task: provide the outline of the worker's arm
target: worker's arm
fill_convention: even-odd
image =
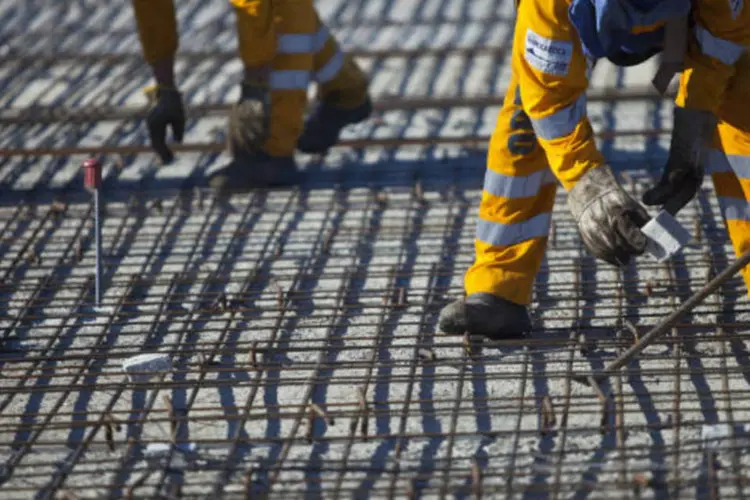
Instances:
[[[661,206],[674,214],[692,200],[702,185],[706,161],[718,120],[718,112],[735,71],[735,64],[750,46],[750,9],[738,0],[702,0],[696,3],[693,13],[695,24],[693,33],[689,41],[674,112],[673,128],[668,160],[659,183],[643,195],[643,202],[648,205]]]
[[[513,66],[519,80],[521,103],[531,122],[539,143],[545,152],[550,168],[568,192],[568,206],[575,219],[583,241],[594,256],[615,265],[625,265],[633,255],[639,255],[645,250],[646,240],[639,228],[646,223],[648,216],[644,209],[624,191],[596,146],[594,134],[586,114],[586,93],[589,69],[576,32],[568,20],[567,2],[539,0],[520,3],[514,42]]]
[[[138,30],[139,38],[145,60],[151,66],[158,85],[169,88],[175,88],[174,73],[174,59],[178,46],[177,22],[173,0],[132,0]]]
[[[174,156],[166,141],[168,128],[172,129],[174,141],[182,142],[185,126],[185,116],[181,95],[176,86],[174,75],[174,59],[178,46],[177,24],[173,0],[132,0],[141,44],[145,60],[151,66],[157,85],[148,91],[152,98],[152,105],[147,118],[147,123],[152,147],[165,164],[172,162]]]
[[[513,66],[518,75],[522,106],[530,119],[539,142],[545,152],[551,169],[566,189],[570,190],[585,172],[604,163],[604,159],[596,147],[594,136],[586,114],[587,63],[580,47],[576,31],[569,23],[564,2],[529,1],[520,3],[514,43]]]
[[[694,14],[695,25],[694,34],[691,38],[685,60],[685,68],[681,77],[679,90],[676,103],[679,107],[691,109],[710,111],[716,113],[729,83],[735,72],[735,64],[744,52],[750,49],[750,6],[741,0],[702,0],[696,3]]]

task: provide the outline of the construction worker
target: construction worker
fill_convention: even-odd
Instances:
[[[210,177],[209,183],[218,192],[241,191],[253,188],[296,183],[300,178],[294,156],[295,149],[312,154],[323,154],[338,141],[340,132],[345,126],[365,120],[372,112],[366,77],[351,56],[342,53],[336,41],[319,19],[312,0],[230,0],[236,16],[240,56],[245,68],[240,101],[233,106],[228,123],[228,142],[233,161]],[[153,105],[147,118],[151,144],[164,163],[172,162],[173,155],[166,143],[167,127],[171,128],[173,137],[178,143],[182,140],[185,122],[182,98],[174,77],[174,58],[178,48],[177,24],[173,0],[132,0],[144,57],[152,68],[156,83],[153,93]],[[304,124],[308,85],[314,80],[318,85],[318,105]]]
[[[519,0],[514,38],[511,82],[490,143],[475,243],[476,258],[465,277],[466,297],[447,305],[440,313],[439,328],[450,335],[468,333],[498,339],[518,337],[532,329],[527,307],[531,300],[533,283],[544,255],[558,181],[567,192],[567,202],[585,246],[595,257],[620,267],[645,251],[646,237],[639,229],[648,219],[647,211],[625,192],[597,148],[587,115],[585,95],[591,70],[598,59],[605,57],[618,66],[638,65],[663,49],[665,24],[687,19],[691,6],[690,0]],[[674,130],[663,181],[644,195],[644,204],[682,207],[694,196],[702,180],[702,164],[715,127],[714,112],[722,118],[710,160],[718,194],[722,198],[729,231],[737,253],[750,246],[750,209],[750,139],[749,135],[750,67],[740,44],[748,44],[749,8],[736,7],[742,0],[701,0],[685,66],[674,116]]]

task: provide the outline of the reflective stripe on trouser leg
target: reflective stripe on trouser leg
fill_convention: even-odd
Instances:
[[[242,25],[250,29],[254,21],[261,28],[256,32],[249,32],[240,37],[242,43],[241,52],[246,65],[251,62],[260,63],[266,56],[266,35],[270,30],[273,43],[273,54],[270,60],[269,91],[270,95],[269,126],[268,136],[263,148],[271,156],[290,156],[294,154],[298,138],[302,130],[305,109],[307,102],[307,91],[313,70],[314,50],[314,41],[320,27],[312,0],[291,2],[274,2],[267,8],[271,22],[270,27],[266,30],[262,20],[249,14],[243,17]],[[261,5],[256,9],[260,12],[269,0],[259,0]],[[260,44],[257,48],[253,47],[257,37]]]
[[[323,24],[319,22],[319,34],[315,41],[316,47],[313,66],[313,79],[319,84],[318,97],[332,102],[337,106],[343,108],[351,108],[361,105],[366,99],[368,86],[367,77],[351,56],[342,52],[335,38]]]
[[[720,120],[714,140],[714,147],[709,156],[708,169],[711,174],[730,238],[737,257],[750,249],[750,113],[747,108],[750,97],[750,53],[745,53],[735,66],[735,73],[730,84],[725,93],[719,112]],[[743,270],[744,279],[750,296],[750,267]]]
[[[545,155],[538,143],[529,120],[522,109],[515,78],[511,82],[490,143],[484,185],[479,211],[475,244],[476,256],[474,264],[467,272],[465,282],[467,295],[484,292],[521,304],[528,304],[531,300],[534,281],[545,252],[557,185],[557,181],[548,168]]]

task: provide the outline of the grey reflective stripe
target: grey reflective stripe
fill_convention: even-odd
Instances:
[[[542,213],[526,221],[512,224],[505,224],[479,219],[476,231],[476,236],[478,240],[491,245],[502,246],[512,245],[526,241],[533,238],[544,237],[548,235],[551,218],[551,213]]]
[[[315,80],[319,83],[325,83],[333,79],[340,71],[343,65],[344,57],[342,51],[337,51],[333,57],[315,74]]]
[[[489,193],[495,196],[510,198],[532,197],[538,194],[540,189],[543,184],[550,184],[555,181],[555,177],[549,169],[539,171],[527,176],[510,176],[498,173],[487,168],[484,181],[484,189]]]
[[[728,220],[733,220],[750,221],[750,203],[746,200],[737,198],[719,197],[719,201],[724,217]]]
[[[284,54],[293,54],[316,53],[320,51],[323,47],[328,38],[328,32],[325,27],[321,27],[315,34],[283,34],[278,37],[277,42],[277,52]]]
[[[738,155],[728,155],[721,151],[713,149],[709,151],[707,170],[711,173],[717,173],[734,172],[738,178],[750,180],[750,156]]]
[[[543,139],[548,140],[564,137],[570,134],[585,115],[586,113],[586,97],[583,93],[573,104],[556,112],[551,115],[538,119],[531,119],[532,125],[537,136]]]
[[[313,35],[307,34],[287,34],[283,35],[280,35],[277,40],[277,53],[286,54],[313,53]]]
[[[703,53],[728,65],[734,65],[747,48],[747,47],[716,37],[700,25],[696,25],[696,37]]]
[[[326,27],[324,26],[319,29],[319,31],[313,36],[313,40],[312,47],[314,53],[320,52],[324,47],[329,37],[329,33]]]
[[[270,77],[270,88],[273,90],[292,90],[301,89],[306,90],[310,81],[310,74],[308,71],[296,70],[281,70],[277,71],[272,71]]]

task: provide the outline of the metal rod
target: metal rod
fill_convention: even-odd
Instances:
[[[659,324],[653,328],[635,344],[615,359],[600,372],[593,377],[598,381],[602,380],[623,366],[666,332],[684,315],[700,304],[712,293],[726,281],[734,276],[750,263],[750,249],[734,263],[715,277],[700,290],[694,294]]]
[[[100,201],[100,190],[98,187],[94,189],[94,207],[95,211],[94,218],[95,246],[95,302],[97,307],[101,306],[101,289],[102,247],[101,236]]]

